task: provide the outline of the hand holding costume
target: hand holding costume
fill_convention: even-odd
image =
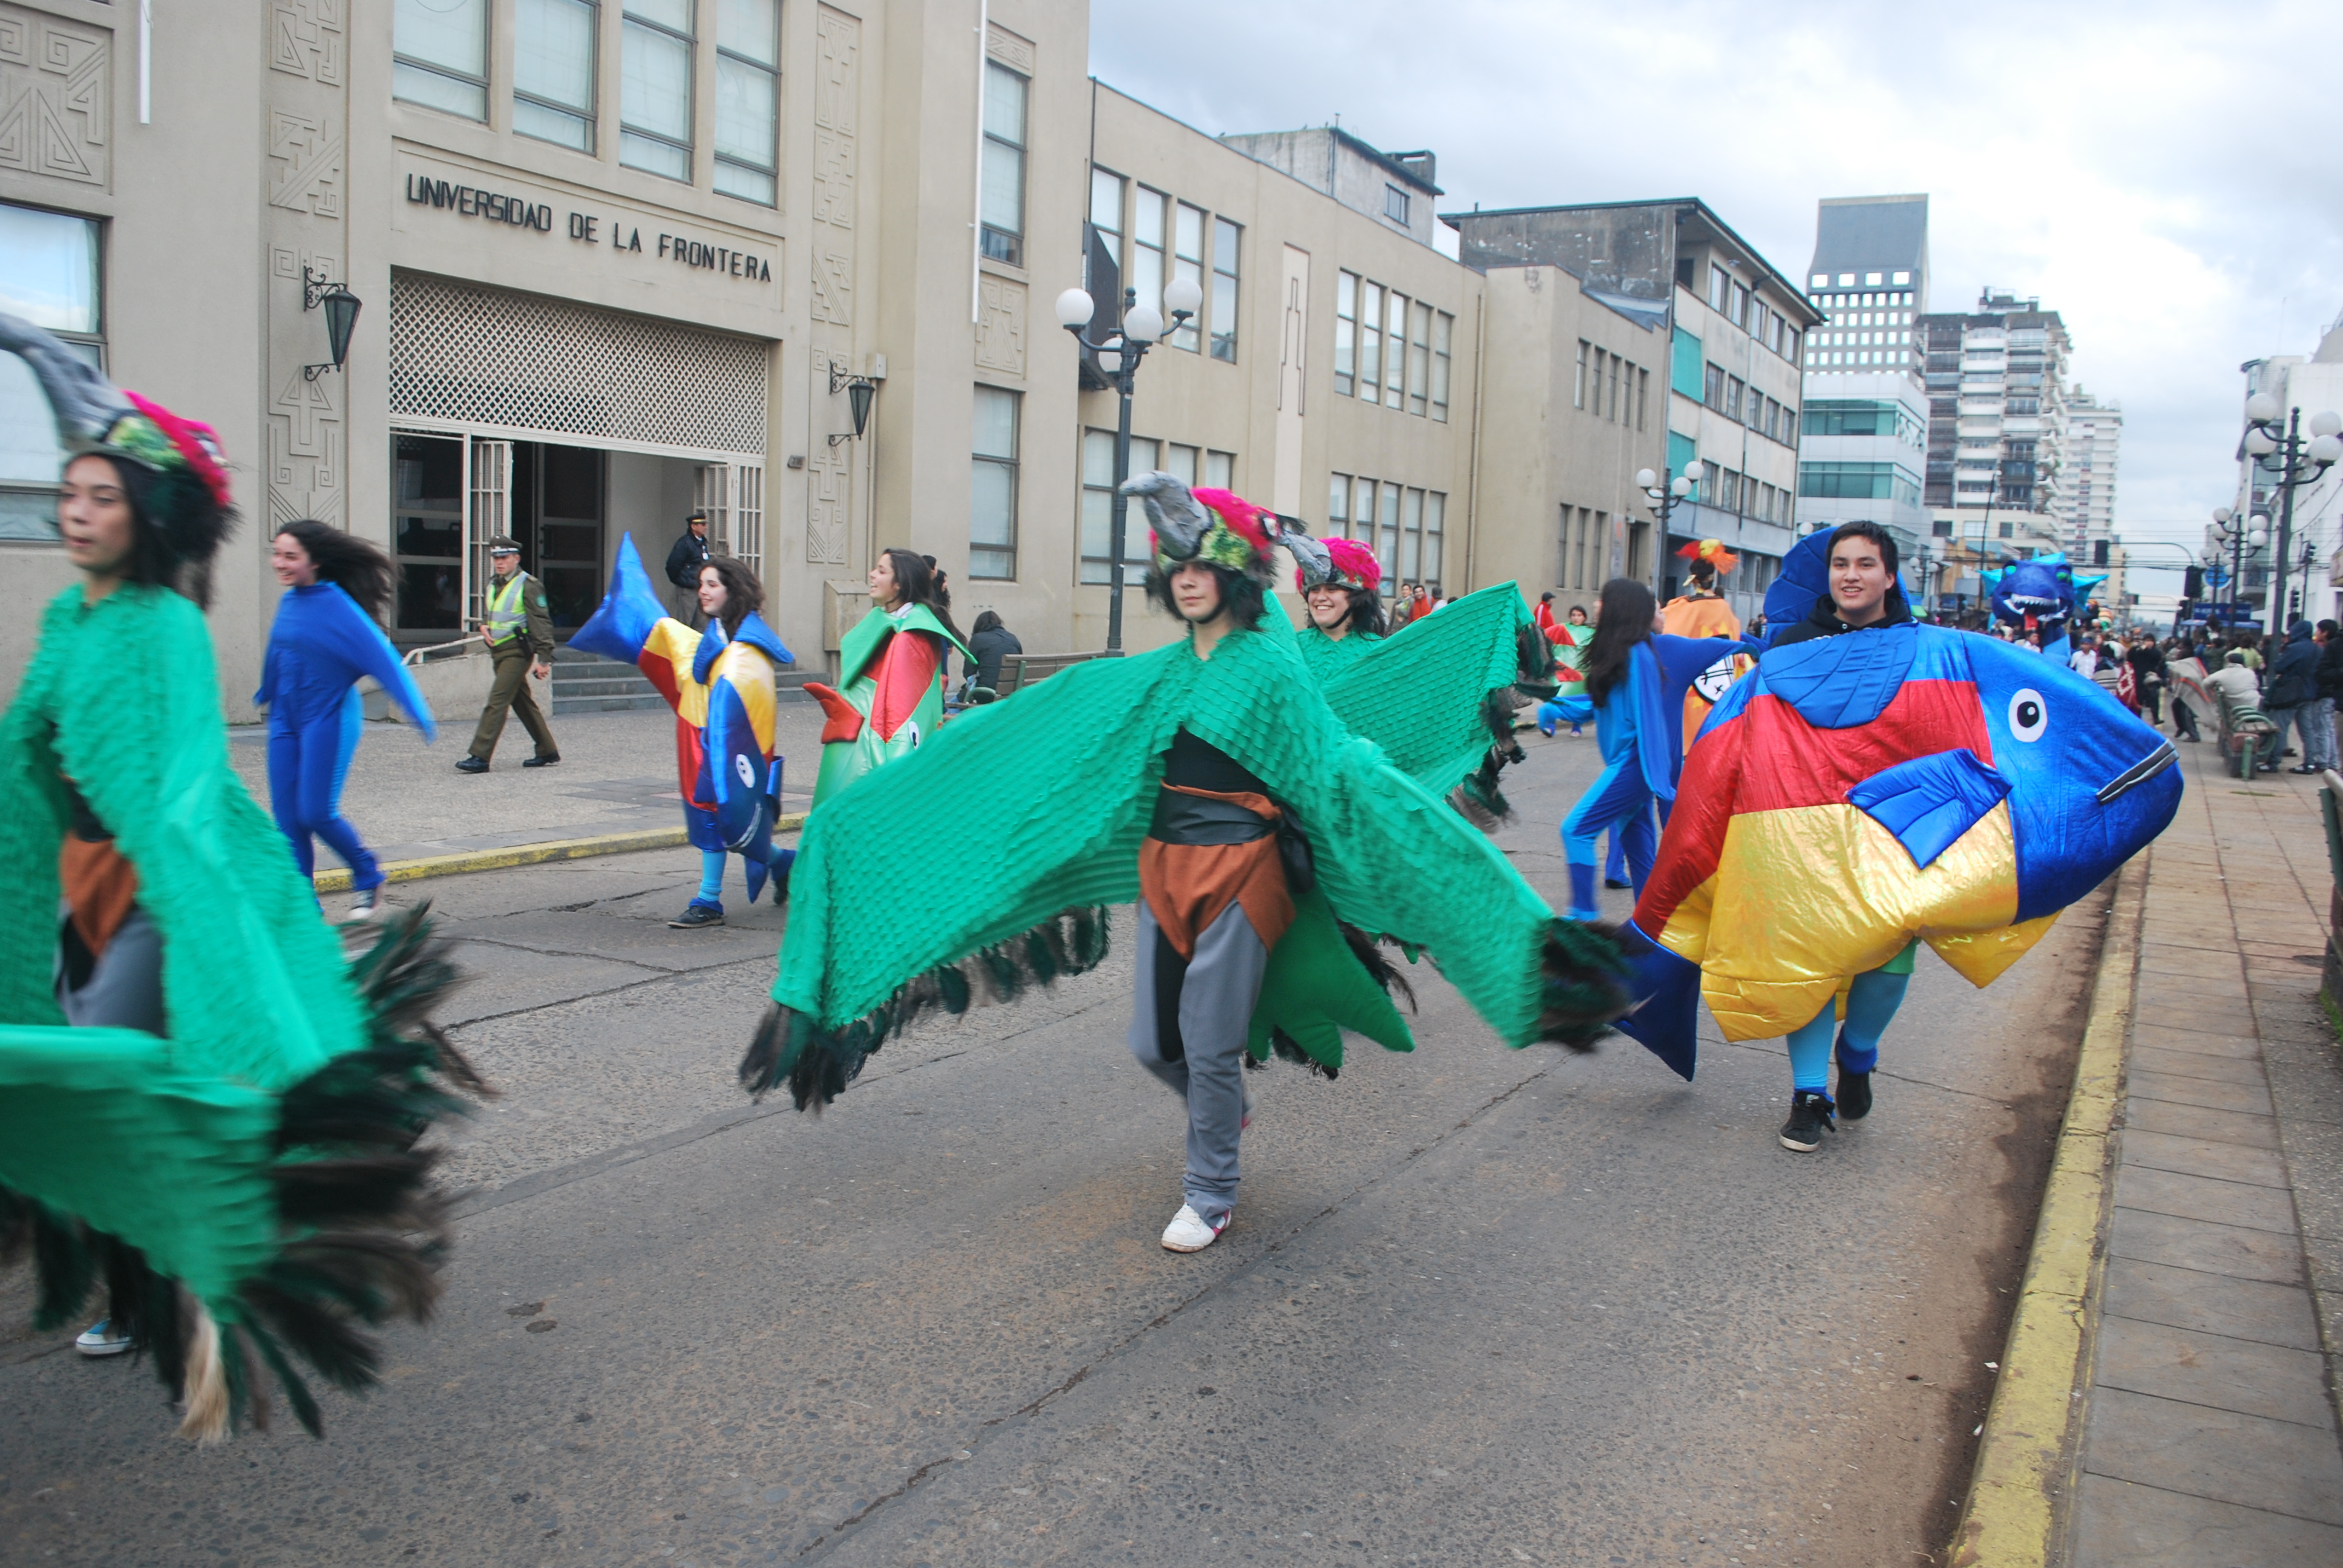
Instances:
[[[185,1434],[214,1438],[245,1417],[266,1423],[271,1375],[312,1433],[319,1414],[287,1352],[351,1392],[377,1382],[377,1353],[363,1329],[396,1315],[426,1316],[447,1242],[444,1201],[427,1181],[437,1153],[416,1146],[435,1121],[461,1109],[448,1086],[481,1087],[426,1015],[454,977],[417,910],[390,923],[371,951],[349,962],[277,831],[230,769],[210,640],[198,606],[161,581],[125,579],[93,602],[77,583],[48,605],[35,651],[0,729],[0,1252],[32,1246],[39,1275],[38,1327],[65,1322],[102,1282],[110,1320],[154,1351],[158,1372],[186,1402]],[[197,580],[232,521],[227,481],[210,430],[114,388],[44,332],[0,317],[0,346],[26,358],[44,383],[67,449],[139,467],[150,481],[132,523],[163,581]],[[128,657],[138,673],[94,701],[89,676]],[[73,1027],[69,1020],[136,1020],[128,1027]]]
[[[769,873],[780,879],[776,900],[785,896],[793,852],[772,844],[781,792],[783,759],[775,751],[776,667],[794,662],[793,655],[756,612],[748,613],[728,640],[719,617],[700,632],[665,614],[628,534],[622,538],[610,587],[600,608],[571,639],[571,646],[637,666],[675,711],[679,789],[690,843],[705,854],[738,853],[744,860],[749,902],[755,903]]]

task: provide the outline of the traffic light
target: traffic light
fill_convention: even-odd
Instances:
[[[2104,539],[2093,541],[2093,556],[2092,564],[2096,567],[2107,567],[2110,561],[2110,541]]]
[[[2192,566],[2185,569],[2183,598],[2192,602],[2203,597],[2204,580],[2204,570],[2201,567]]]

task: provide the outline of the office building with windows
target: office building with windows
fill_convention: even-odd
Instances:
[[[1489,341],[1505,347],[1489,357],[1493,389],[1483,404],[1482,471],[1520,487],[1503,540],[1485,528],[1482,548],[1523,584],[1556,580],[1592,590],[1612,574],[1640,578],[1667,598],[1679,588],[1677,547],[1702,538],[1719,538],[1741,557],[1739,570],[1721,585],[1745,618],[1755,614],[1793,535],[1803,344],[1820,317],[1803,294],[1698,198],[1446,215],[1461,234],[1460,259],[1488,276]],[[1634,475],[1650,467],[1664,487],[1697,457],[1704,473],[1692,498],[1674,508],[1664,537]],[[1542,508],[1551,521],[1542,529],[1529,522]]]
[[[1926,311],[1928,283],[1926,195],[1825,198],[1818,206],[1815,249],[1805,276],[1809,299],[1825,318],[1809,336],[1804,367],[1805,410],[1795,517],[1802,530],[1865,519],[1885,526],[1916,572],[1926,572],[1921,558],[1930,530],[1922,496],[1928,411],[1915,342],[1915,318]]]
[[[2063,444],[2066,481],[2061,502],[2066,515],[2058,532],[2059,547],[2080,569],[2109,574],[2101,596],[2103,604],[2120,607],[2127,602],[2122,545],[2117,532],[2116,508],[2123,417],[2119,402],[2097,397],[2078,385],[2069,388],[2064,400],[2066,427]]]

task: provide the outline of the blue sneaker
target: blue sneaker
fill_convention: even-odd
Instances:
[[[112,1326],[109,1319],[101,1319],[75,1339],[75,1348],[85,1357],[98,1358],[124,1353],[136,1348],[136,1342],[128,1333],[117,1332]]]

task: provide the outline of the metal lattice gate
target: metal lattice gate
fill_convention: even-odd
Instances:
[[[404,271],[394,271],[390,304],[390,409],[399,415],[646,445],[754,454],[766,451],[769,346],[760,339]]]

